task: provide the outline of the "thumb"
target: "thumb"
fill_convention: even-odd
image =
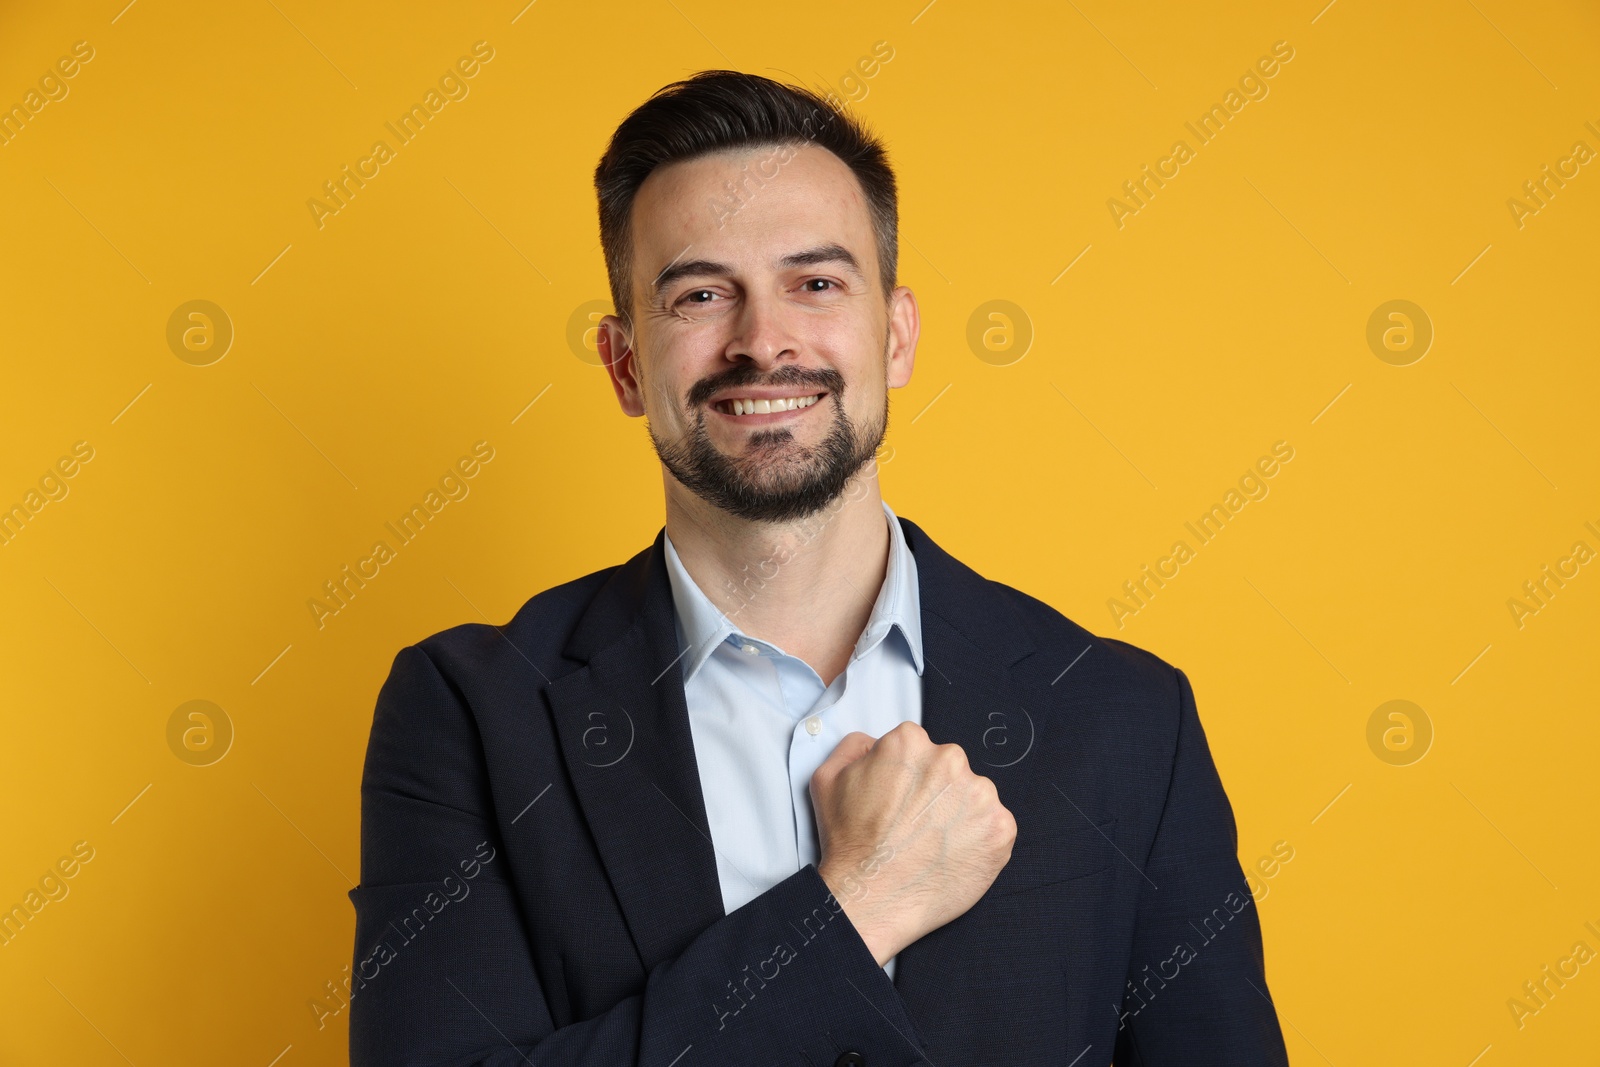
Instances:
[[[834,782],[844,769],[866,754],[877,740],[864,732],[856,731],[846,735],[819,767],[812,777],[811,788],[814,798],[818,793],[830,791]]]

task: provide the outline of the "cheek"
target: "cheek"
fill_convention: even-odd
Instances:
[[[875,322],[858,335],[855,344],[859,355],[855,362],[855,379],[859,381],[864,390],[876,396],[886,390],[888,371],[888,346],[887,323]]]
[[[854,374],[846,374],[846,394],[843,406],[843,413],[853,426],[863,429],[883,418],[887,401],[887,391],[881,365],[862,365],[857,367]]]
[[[703,415],[708,421],[712,412],[707,405],[697,410],[686,405],[686,393],[698,382],[712,374],[709,361],[682,364],[682,353],[671,353],[655,365],[657,369],[654,374],[646,374],[643,379],[647,415],[654,426],[672,436],[677,436],[691,429]]]
[[[697,419],[696,413],[692,410],[685,408],[679,394],[658,390],[647,401],[646,413],[652,425],[660,431],[665,430],[669,436],[680,436],[694,425]]]

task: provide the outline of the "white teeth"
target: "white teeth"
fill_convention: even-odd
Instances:
[[[811,406],[821,397],[817,395],[800,398],[795,397],[770,400],[762,399],[734,399],[726,402],[734,415],[742,415],[799,409]]]

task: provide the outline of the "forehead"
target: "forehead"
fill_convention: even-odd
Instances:
[[[677,257],[709,258],[749,266],[765,266],[788,252],[836,241],[853,252],[870,278],[878,268],[869,207],[853,171],[831,151],[815,145],[784,149],[769,146],[716,153],[657,167],[640,187],[633,204],[631,216],[635,284],[646,286]]]

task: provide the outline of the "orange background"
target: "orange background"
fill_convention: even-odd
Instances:
[[[20,903],[80,840],[93,855],[0,951],[0,1061],[339,1064],[349,1018],[309,1007],[351,962],[361,763],[377,690],[399,648],[460,621],[504,622],[534,592],[626,558],[662,523],[659,470],[641,424],[624,421],[583,331],[606,297],[590,175],[614,125],[660,84],[724,65],[834,90],[887,137],[902,183],[901,279],[918,292],[925,326],[914,381],[895,395],[882,481],[888,502],[980,572],[1039,596],[1090,629],[1147,647],[1190,674],[1250,866],[1284,841],[1294,856],[1258,884],[1269,975],[1294,1063],[1568,1064],[1594,1054],[1600,965],[1590,962],[1519,1026],[1507,1002],[1583,943],[1600,952],[1600,862],[1595,853],[1598,566],[1589,561],[1521,625],[1507,603],[1581,542],[1600,550],[1594,305],[1600,166],[1582,163],[1535,214],[1507,204],[1582,143],[1600,151],[1599,13],[1582,3],[1194,5],[883,3],[733,9],[700,1],[329,7],[294,0],[228,5],[105,2],[7,7],[0,17],[0,104],[20,103],[80,40],[93,52],[0,147],[5,233],[0,505],[28,510],[0,550],[5,692],[0,907]],[[307,605],[480,440],[494,453],[432,522],[321,628]],[[1139,611],[1117,619],[1108,605],[1281,440],[1294,455]],[[385,130],[481,40],[493,53],[409,144]],[[1293,51],[1209,144],[1186,130],[1279,43]],[[320,227],[307,203],[382,138],[394,155]],[[1193,156],[1119,226],[1109,202],[1182,139]],[[1393,299],[1415,305],[1391,342],[1368,344],[1369,319]],[[1408,724],[1369,719],[1392,699],[1415,704]],[[67,477],[49,475],[79,441],[93,454]],[[221,310],[206,323],[173,314],[195,299]]]

